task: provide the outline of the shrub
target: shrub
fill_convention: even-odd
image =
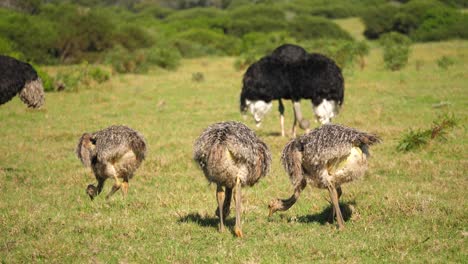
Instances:
[[[385,67],[393,71],[398,70],[402,68],[407,64],[410,50],[410,46],[411,42],[409,38],[404,35],[395,32],[391,32],[383,35],[380,42],[383,48],[383,52]]]
[[[336,24],[328,19],[320,17],[301,16],[297,16],[290,22],[288,26],[288,30],[292,36],[298,40],[302,40],[322,38],[339,39],[351,40],[353,38],[346,31],[341,28]]]
[[[11,49],[18,52],[23,55],[25,60],[41,63],[48,63],[53,61],[53,47],[58,36],[55,30],[54,24],[43,18],[36,16],[32,16],[5,10],[0,10],[0,36],[8,42]]]
[[[43,84],[43,87],[45,92],[49,92],[54,91],[54,80],[46,71],[42,70],[42,68],[35,64],[32,64],[38,75],[41,79]]]
[[[447,56],[443,56],[437,60],[437,64],[440,68],[445,70],[449,68],[451,66],[455,64],[455,60],[451,57]]]
[[[427,11],[421,24],[417,29],[412,36],[415,40],[422,41],[435,41],[456,38],[468,39],[468,15],[462,14],[454,9],[448,8],[435,8]]]
[[[332,59],[343,69],[353,65],[357,57],[363,60],[367,54],[369,48],[365,42],[356,42],[348,40],[332,39],[320,39],[311,41],[303,42],[303,47],[305,47],[307,51],[322,54]],[[362,66],[362,61],[360,61]]]
[[[389,32],[393,29],[393,17],[397,14],[398,8],[392,5],[387,4],[377,7],[370,8],[362,14],[362,19],[365,25],[365,29],[364,34],[367,38],[372,39],[376,39],[382,34]]]
[[[274,49],[281,45],[285,43],[294,43],[297,41],[292,38],[285,32],[274,32],[268,33],[256,32],[252,32],[247,34],[242,37],[241,49],[241,53],[237,60],[234,63],[234,68],[238,70],[242,69],[248,66],[267,54],[271,53]]]
[[[232,36],[228,36],[218,32],[212,30],[204,29],[191,29],[177,34],[173,37],[175,45],[179,48],[181,54],[186,55],[189,57],[204,55],[233,55],[238,54],[240,41]]]
[[[258,4],[260,5],[248,5],[242,6],[231,11],[229,15],[230,23],[228,24],[226,33],[232,35],[239,37],[251,32],[263,32],[265,33],[285,30],[287,25],[285,21],[285,13],[278,7],[270,5]]]
[[[171,47],[162,46],[145,49],[140,49],[133,52],[127,50],[121,46],[117,46],[106,54],[105,62],[113,67],[114,70],[120,73],[144,73],[148,71],[151,66],[158,66],[167,69],[174,69],[179,65],[180,55],[177,50]]]
[[[110,72],[98,66],[88,64],[86,61],[80,64],[66,67],[60,69],[57,73],[55,77],[55,91],[61,91],[63,90],[68,91],[77,91],[80,89],[93,87],[94,85],[102,83],[110,79]]]

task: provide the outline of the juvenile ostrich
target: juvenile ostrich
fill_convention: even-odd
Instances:
[[[311,100],[314,112],[318,121],[323,124],[329,123],[333,117],[337,115],[344,98],[344,81],[340,68],[330,59],[320,54],[309,54],[300,46],[289,44],[285,44],[274,50],[272,54],[264,57],[250,66],[244,75],[240,101],[241,112],[245,113],[248,107],[259,127],[263,117],[272,107],[271,100],[279,100],[279,106],[281,129],[282,136],[284,136],[284,106],[281,99],[293,100],[294,120],[292,131],[294,137],[296,133],[296,125],[298,121],[301,128],[308,130],[310,124],[307,120],[303,119],[300,104],[300,99],[307,99]]]
[[[300,194],[305,187],[309,183],[316,187],[328,189],[333,207],[333,218],[336,214],[339,229],[344,229],[344,221],[340,210],[338,201],[342,193],[341,185],[354,180],[364,175],[367,168],[368,147],[373,144],[381,141],[376,135],[339,125],[328,124],[321,127],[290,141],[283,150],[281,158],[282,164],[287,172],[294,187],[294,193],[290,198],[285,200],[277,199],[272,200],[269,205],[270,216],[275,212],[288,210],[297,200]]]
[[[144,159],[146,151],[146,143],[144,137],[138,132],[126,126],[112,126],[105,129],[92,133],[84,133],[79,140],[76,150],[77,155],[85,167],[91,167],[98,182],[97,187],[92,184],[88,185],[86,191],[92,200],[102,191],[106,178],[114,178],[115,182],[110,193],[105,197],[108,198],[121,188],[124,196],[128,194],[128,181],[132,178],[134,173]],[[122,184],[118,179],[123,179]]]
[[[236,205],[236,222],[234,231],[237,237],[242,237],[243,235],[241,228],[241,186],[252,186],[269,172],[271,161],[271,157],[268,147],[255,135],[253,131],[243,124],[238,122],[231,121],[227,122],[216,123],[208,127],[196,140],[194,144],[194,153],[193,157],[203,171],[208,181],[218,184],[216,193],[218,206],[216,210],[216,214],[220,220],[220,225],[219,230],[224,232],[224,220],[229,215],[232,192],[234,189],[234,198]]]
[[[30,108],[39,108],[43,105],[45,100],[44,95],[44,91],[42,81],[38,76],[33,67],[29,64],[4,55],[0,55],[0,105],[9,101],[18,93],[21,100]]]

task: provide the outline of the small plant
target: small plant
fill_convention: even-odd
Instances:
[[[383,54],[384,58],[385,67],[393,71],[399,70],[403,68],[408,62],[409,57],[411,40],[407,37],[399,33],[393,32],[389,32],[391,33],[384,34],[381,39],[380,42],[384,50]]]
[[[197,82],[203,82],[204,80],[204,74],[200,72],[194,72],[196,73],[192,73],[192,81]]]
[[[455,64],[455,60],[451,57],[447,56],[443,56],[437,60],[437,64],[441,69],[445,70],[449,68],[451,66]]]
[[[104,69],[94,65],[91,65],[85,62],[84,63],[68,67],[59,71],[55,77],[55,90],[60,91],[66,90],[69,91],[76,91],[80,88],[87,88],[91,87],[96,83],[100,84],[110,79],[110,72]]]
[[[434,121],[432,127],[428,129],[424,130],[417,130],[415,131],[411,129],[407,134],[404,134],[397,147],[397,151],[404,151],[404,152],[419,148],[427,144],[436,138],[439,138],[445,141],[446,137],[447,129],[457,126],[458,122],[453,115],[445,115],[438,121]]]

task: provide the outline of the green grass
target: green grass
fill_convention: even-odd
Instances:
[[[271,173],[255,186],[243,191],[243,223],[244,239],[236,239],[232,233],[234,222],[232,214],[227,221],[228,231],[221,234],[217,230],[215,186],[208,183],[191,158],[193,141],[208,124],[224,120],[241,120],[238,103],[242,74],[233,69],[234,58],[208,58],[183,61],[182,67],[174,72],[155,70],[146,75],[118,75],[100,86],[75,92],[47,93],[46,108],[39,111],[28,110],[18,98],[0,107],[0,260],[5,263],[45,262],[50,263],[153,263],[158,262],[181,263],[278,263],[345,262],[349,263],[388,262],[465,262],[467,258],[468,213],[466,203],[468,157],[466,128],[468,93],[466,83],[468,76],[468,41],[453,41],[414,45],[408,66],[401,72],[384,71],[381,50],[372,48],[366,69],[347,73],[344,107],[336,122],[379,134],[385,141],[371,149],[372,157],[368,171],[363,180],[344,185],[341,203],[347,214],[346,229],[341,232],[326,220],[330,211],[327,191],[307,187],[296,205],[287,211],[268,218],[267,203],[275,197],[287,198],[292,192],[292,187],[279,162],[280,153],[288,138],[278,137],[279,125],[277,103],[257,133],[271,148],[273,160]],[[113,124],[125,124],[145,134],[149,148],[147,158],[130,182],[129,196],[124,200],[119,193],[107,202],[102,194],[92,202],[85,193],[85,187],[94,181],[92,173],[81,166],[73,151],[82,133],[95,131]],[[427,128],[441,114],[454,114],[460,124],[446,134],[447,142],[435,141],[416,151],[402,153],[395,150],[401,135],[412,129]],[[437,67],[437,60],[444,55],[456,58],[455,64],[446,71]],[[288,101],[286,112],[286,127],[291,127],[292,109]],[[310,103],[303,101],[303,112],[307,118],[312,119]],[[198,72],[204,74],[204,82],[192,82],[192,74]],[[251,118],[244,122],[251,127],[255,127]],[[108,192],[112,183],[109,179],[104,191]],[[443,107],[432,107],[441,102],[449,102]]]

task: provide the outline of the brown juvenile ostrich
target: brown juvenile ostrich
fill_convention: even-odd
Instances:
[[[0,105],[9,101],[18,94],[21,100],[30,108],[41,108],[45,101],[44,91],[42,81],[38,76],[34,68],[29,64],[7,56],[0,55]]]
[[[234,190],[234,198],[236,205],[236,222],[234,231],[237,237],[243,237],[241,226],[241,186],[253,186],[259,179],[267,174],[270,168],[271,158],[269,150],[265,143],[258,138],[251,129],[239,122],[229,121],[214,124],[205,129],[201,135],[196,139],[194,146],[194,159],[199,165],[208,180],[217,184],[217,199],[218,207],[215,212],[219,216],[220,222],[220,231],[224,231],[224,221],[230,212],[230,205],[233,188]]]
[[[122,187],[123,195],[126,196],[128,191],[128,182],[145,157],[146,147],[146,143],[144,137],[138,132],[126,126],[112,126],[105,129],[92,133],[84,133],[80,139],[76,149],[76,154],[85,167],[91,167],[98,182],[97,187],[92,184],[88,185],[86,191],[92,200],[102,191],[106,178],[114,178],[115,182],[110,193],[105,197],[108,198]],[[123,179],[122,184],[118,179]]]
[[[341,185],[345,183],[361,177],[365,172],[367,168],[368,147],[373,144],[381,141],[376,135],[339,125],[328,124],[321,127],[290,141],[283,150],[281,158],[282,164],[287,172],[294,187],[294,193],[290,198],[285,200],[277,199],[272,200],[269,205],[270,217],[274,212],[288,210],[297,200],[300,194],[305,187],[309,183],[316,187],[328,189],[333,207],[333,218],[336,214],[339,229],[344,229],[344,221],[340,210],[338,201],[341,195]]]

